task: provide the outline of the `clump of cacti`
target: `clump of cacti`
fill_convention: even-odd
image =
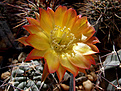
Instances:
[[[13,86],[14,91],[24,90],[31,91],[39,91],[39,89],[41,85],[42,71],[43,73],[43,67],[41,63],[42,62],[36,61],[32,61],[28,63],[20,63],[20,65],[15,67],[13,67],[10,81],[9,83],[14,83],[12,84]],[[47,88],[47,84],[44,84],[42,88],[43,90]]]

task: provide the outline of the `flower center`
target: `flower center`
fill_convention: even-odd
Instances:
[[[51,32],[50,38],[51,36],[50,40],[51,38],[50,42],[51,40],[51,45],[52,49],[54,49],[56,51],[60,52],[64,51],[68,49],[71,49],[73,45],[73,41],[76,39],[73,33],[70,33],[70,28],[66,28],[66,27],[65,25],[62,29],[60,26],[56,26],[56,24],[54,28]]]

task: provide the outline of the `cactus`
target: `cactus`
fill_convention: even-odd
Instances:
[[[9,83],[12,82],[13,82],[14,87],[14,91],[24,90],[25,91],[25,90],[32,91],[39,91],[39,88],[41,84],[41,81],[43,69],[41,62],[37,61],[32,61],[28,63],[20,63],[20,65],[16,67],[13,67],[12,71],[12,75]],[[47,89],[47,84],[44,84],[42,90],[42,91]]]

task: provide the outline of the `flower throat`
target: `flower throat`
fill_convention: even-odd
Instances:
[[[56,24],[54,28],[51,32],[51,36],[50,34],[51,39],[50,43],[51,41],[51,46],[55,51],[62,52],[68,49],[72,48],[73,44],[73,41],[76,39],[73,33],[70,33],[71,29],[70,31],[70,28],[66,28],[66,27],[65,25],[62,29],[60,26],[56,26]]]

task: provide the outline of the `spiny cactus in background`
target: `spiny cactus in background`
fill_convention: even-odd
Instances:
[[[29,1],[22,1],[18,0],[18,1],[11,2],[8,0],[9,1],[5,1],[1,3],[3,5],[4,9],[4,17],[6,17],[10,26],[13,31],[16,31],[14,29],[23,25],[27,23],[26,18],[27,16],[35,18],[36,15],[34,14],[37,13],[39,11],[39,7],[35,4],[28,0]]]
[[[26,18],[27,17],[31,17],[35,18],[38,12],[39,12],[39,8],[47,9],[47,7],[49,7],[53,9],[59,5],[60,5],[61,1],[59,0],[4,0],[4,1],[0,3],[0,6],[1,4],[3,8],[4,6],[4,9],[2,13],[5,15],[3,17],[7,18],[8,22],[10,25],[10,27],[14,29],[20,27],[25,24],[27,23]]]
[[[20,65],[15,67],[13,67],[12,71],[12,75],[9,83],[13,83],[11,84],[15,87],[13,88],[8,89],[11,91],[11,89],[14,89],[14,91],[24,90],[25,91],[25,90],[30,91],[39,91],[39,87],[41,86],[41,81],[43,69],[41,62],[37,61],[32,61],[29,63],[20,63]],[[47,90],[47,84],[44,84],[42,90],[42,91],[46,90],[45,91]]]
[[[103,79],[100,85],[102,88],[106,89],[106,91],[117,91],[121,89],[120,85],[121,87],[121,70],[120,72],[121,68],[121,49],[117,51],[118,52],[114,51],[112,52],[107,54],[107,56],[104,62],[103,63],[102,68],[104,68],[104,72],[105,76],[104,81]],[[108,81],[105,80],[106,78],[107,80]]]

